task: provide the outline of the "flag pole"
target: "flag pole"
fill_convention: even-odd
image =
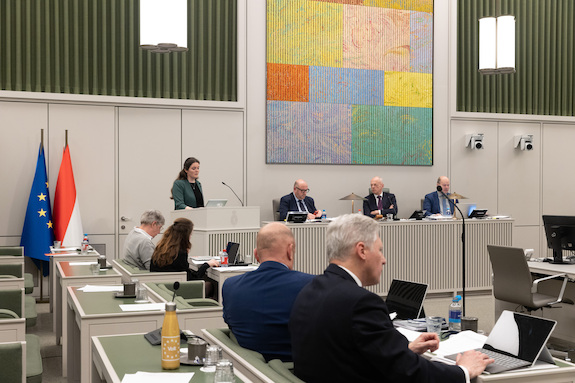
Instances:
[[[43,291],[44,279],[44,262],[40,262],[40,267],[38,270],[39,275],[40,275],[39,279],[40,291],[40,297],[37,301],[37,303],[48,303],[50,300],[50,298],[44,299]],[[41,145],[42,151],[44,148],[44,129],[41,129]]]

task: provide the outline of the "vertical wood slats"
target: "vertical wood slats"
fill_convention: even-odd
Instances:
[[[227,101],[237,101],[237,0],[188,0],[188,32],[189,52],[158,55],[139,49],[139,0],[2,0],[0,4],[0,90],[80,94]]]
[[[575,82],[573,74],[573,63],[575,59],[575,8],[572,0],[500,0],[502,14],[513,14],[516,18],[516,74],[482,75],[478,72],[478,19],[485,16],[495,16],[495,0],[480,0],[476,1],[458,0],[457,49],[457,111],[570,116],[575,115]]]

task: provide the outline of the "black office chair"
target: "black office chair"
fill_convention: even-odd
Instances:
[[[551,306],[558,303],[573,303],[562,299],[568,280],[567,274],[559,274],[545,277],[533,280],[522,248],[518,248],[501,246],[487,245],[487,247],[493,271],[493,293],[495,298],[501,300],[517,304],[525,307],[528,312]],[[544,294],[538,293],[538,286],[541,282],[555,278],[563,278],[563,282],[560,290],[557,296],[552,296]]]

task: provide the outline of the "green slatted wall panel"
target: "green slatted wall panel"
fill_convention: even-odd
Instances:
[[[0,0],[0,90],[162,98],[200,100],[237,101],[237,0],[188,0],[188,30],[189,52],[159,55],[139,49],[139,0]]]
[[[478,18],[495,15],[495,0],[458,0],[457,51],[457,111],[569,116],[573,116],[575,112],[575,84],[574,73],[575,51],[575,15],[574,0],[500,0],[501,14],[514,14],[516,18],[516,74],[482,75],[478,73]]]

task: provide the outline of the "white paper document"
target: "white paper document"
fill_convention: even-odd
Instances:
[[[97,285],[99,286],[93,285],[86,285],[86,286],[78,288],[78,290],[85,292],[122,292],[124,288],[123,289],[123,285]]]
[[[462,353],[468,350],[476,349],[480,348],[484,345],[487,338],[485,335],[478,334],[472,331],[463,331],[461,332],[450,336],[447,340],[440,342],[439,349],[434,352],[434,354],[444,357],[444,356],[458,353]]]
[[[247,271],[251,271],[255,270],[259,267],[257,266],[230,266],[226,267],[217,267],[213,268],[219,272],[228,272],[239,271],[243,270],[247,272]]]
[[[123,312],[124,311],[161,311],[165,310],[165,303],[148,303],[144,304],[123,304],[119,305]]]
[[[154,373],[138,371],[137,373],[133,374],[125,374],[122,380],[122,383],[155,383],[159,382],[182,383],[187,383],[193,378],[194,374],[193,372],[187,373],[176,373],[172,372],[168,373]]]
[[[69,265],[72,266],[82,266],[93,264],[99,263],[96,261],[85,261],[83,262],[69,262]]]

